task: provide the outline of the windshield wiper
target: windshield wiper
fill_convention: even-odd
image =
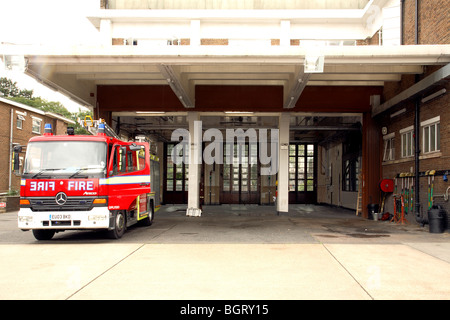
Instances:
[[[103,168],[102,166],[97,167],[95,166],[93,167],[86,167],[80,168],[67,179],[70,179],[76,176],[82,171],[94,169],[98,169],[96,170]],[[89,176],[85,176],[86,179]]]
[[[89,169],[87,168],[81,168],[79,169],[74,173],[71,175],[70,175],[68,179],[70,179],[76,176],[82,171]],[[87,176],[84,177],[87,178]]]
[[[50,171],[62,170],[60,169],[62,168],[44,168],[46,169],[42,169],[31,177],[31,179],[33,179],[39,176],[45,172]]]

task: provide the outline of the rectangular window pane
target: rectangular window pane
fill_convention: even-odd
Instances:
[[[314,154],[314,145],[308,145],[307,148],[307,155],[309,156],[313,156]]]
[[[298,182],[298,186],[297,191],[301,192],[305,191],[305,189],[304,180],[299,180]]]
[[[257,180],[251,180],[251,191],[257,191]]]
[[[314,191],[314,181],[312,180],[307,180],[307,191]]]
[[[223,178],[225,179],[229,179],[230,177],[230,165],[224,164],[223,173]]]
[[[241,180],[241,191],[243,192],[247,192],[248,190],[248,180],[243,178]]]
[[[289,155],[291,156],[295,156],[295,150],[296,152],[295,148],[296,150],[296,145],[290,145],[289,148]]]
[[[424,153],[426,153],[430,151],[429,140],[430,142],[429,131],[429,127],[424,127],[424,135],[423,139],[424,143]]]
[[[257,164],[252,164],[251,167],[251,176],[252,178],[256,178],[258,175],[258,171]]]
[[[32,122],[32,132],[41,134],[41,121],[39,120],[33,119]]]
[[[436,150],[440,150],[440,123],[437,123],[436,128]]]
[[[290,180],[289,183],[289,191],[295,191],[295,180]]]
[[[404,134],[402,134],[402,157],[406,157],[406,135]]]
[[[232,185],[232,189],[233,187],[232,191],[239,191],[239,180],[233,180]]]
[[[173,179],[173,167],[169,167],[171,168],[167,168],[167,179]]]
[[[434,125],[430,126],[430,152],[436,150],[436,127],[437,126]]]

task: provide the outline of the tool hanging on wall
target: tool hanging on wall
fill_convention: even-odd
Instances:
[[[393,218],[389,221],[403,224],[408,222],[405,217],[405,208],[404,199],[403,195],[399,194],[395,195],[394,196],[394,213]]]
[[[410,173],[400,173],[395,178],[395,183],[393,199],[394,201],[394,213],[393,217],[389,222],[395,222],[403,224],[408,222],[405,217],[405,215],[407,212],[407,205],[405,205],[405,200],[407,199],[409,203],[409,179]],[[401,184],[401,189],[399,194],[398,192],[398,187],[397,183]],[[400,181],[397,180],[400,179]]]
[[[410,212],[413,212],[414,206],[414,184],[415,176],[412,172],[411,175],[411,183],[410,200]]]
[[[430,210],[432,208],[433,204],[433,199],[434,183],[434,179],[436,171],[434,170],[430,170],[428,171],[424,174],[428,176],[428,210]]]
[[[402,179],[402,191],[403,201],[404,211],[406,215],[408,213],[409,201],[409,186],[408,173],[401,173],[400,176]]]

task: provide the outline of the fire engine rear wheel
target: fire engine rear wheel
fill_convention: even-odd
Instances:
[[[46,229],[44,230],[36,229],[31,231],[33,231],[33,233],[34,237],[38,240],[51,240],[55,233],[55,230],[50,230]]]
[[[114,239],[118,239],[122,237],[125,232],[126,228],[126,220],[124,212],[120,211],[119,211],[115,213],[114,224],[114,228],[111,230],[109,232],[110,237]]]

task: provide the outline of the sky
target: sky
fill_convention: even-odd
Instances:
[[[6,43],[22,45],[29,44],[55,45],[55,43],[63,45],[93,45],[98,44],[99,33],[86,17],[90,12],[100,9],[100,0],[78,0],[74,1],[64,0],[0,0],[0,43]],[[16,82],[18,87],[22,89],[34,90],[34,96],[39,96],[50,101],[59,101],[71,112],[77,112],[80,106],[72,100],[38,83],[33,79],[21,73],[8,71],[0,64],[0,77],[7,77]]]

